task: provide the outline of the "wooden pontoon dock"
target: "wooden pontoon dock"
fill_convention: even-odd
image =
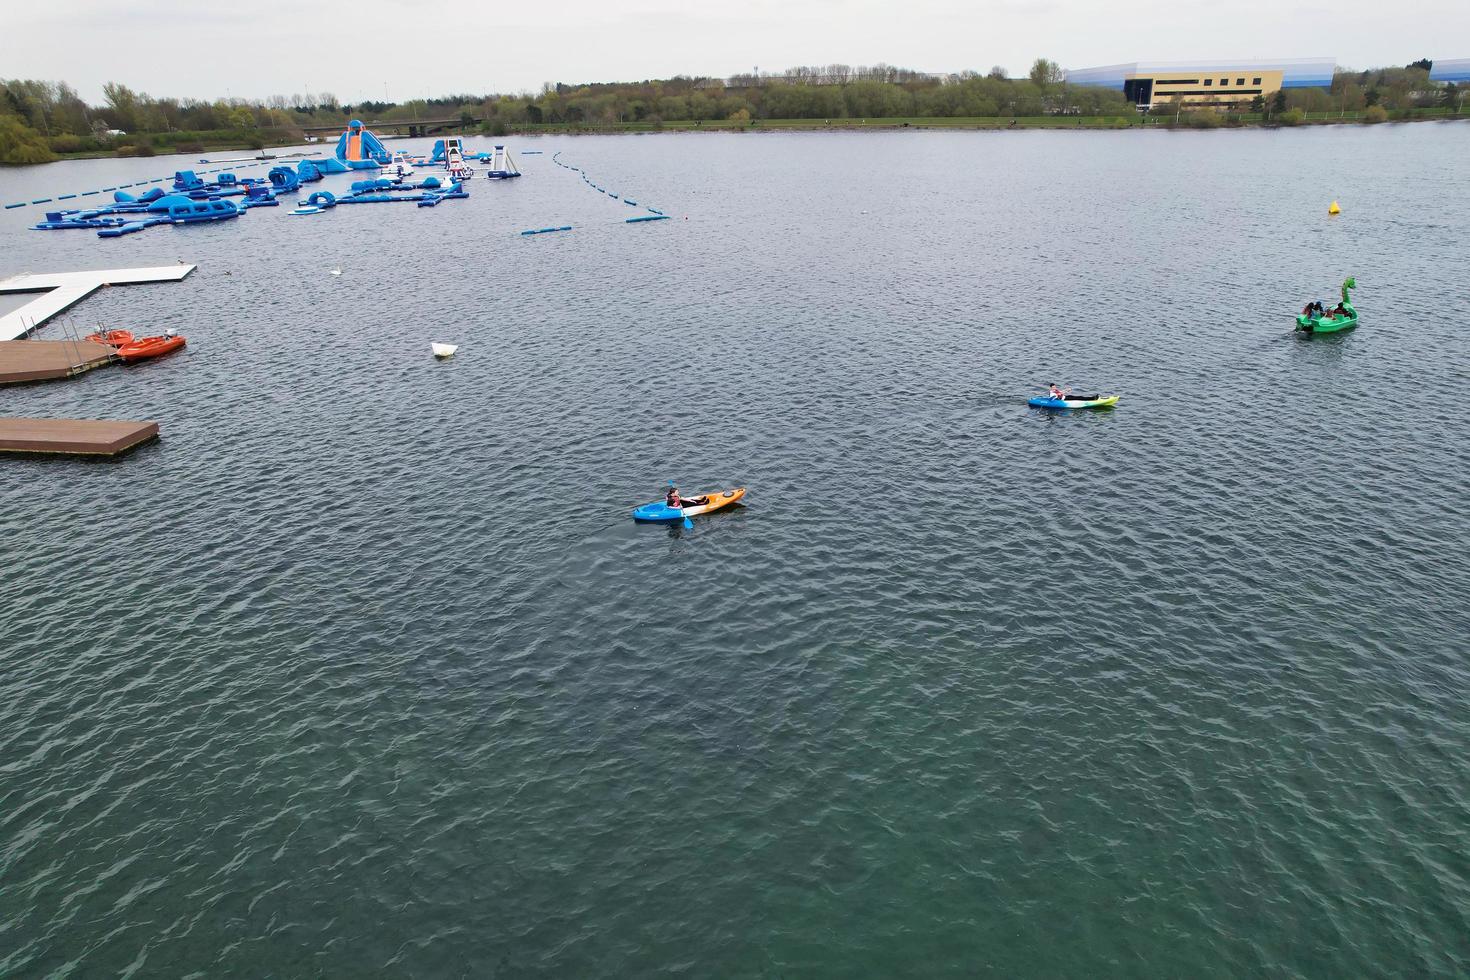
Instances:
[[[66,378],[111,363],[115,358],[115,350],[110,346],[85,340],[64,341],[15,340],[0,342],[0,385]]]
[[[18,453],[115,456],[159,436],[159,425],[155,422],[65,419],[0,418],[0,453]]]

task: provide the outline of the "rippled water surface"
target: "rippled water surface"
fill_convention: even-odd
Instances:
[[[183,331],[185,354],[59,383],[0,390],[0,414],[158,419],[164,438],[116,463],[0,460],[0,976],[372,976],[1463,975],[1470,970],[1469,529],[1464,497],[1470,403],[1444,395],[1470,384],[1468,126],[1423,124],[1278,132],[696,135],[512,141],[526,176],[433,209],[363,205],[302,219],[262,208],[234,222],[99,240],[88,232],[29,232],[41,208],[0,212],[0,273],[198,262],[185,283],[105,289],[74,311],[77,324]],[[171,173],[193,161],[160,158],[0,170],[4,203]],[[626,519],[671,476],[689,490],[749,485],[748,507],[669,530]],[[1287,314],[1355,274],[1361,329],[1341,336],[1294,336]],[[1053,416],[1023,403],[1049,380],[1123,395],[1114,412]],[[610,190],[675,216],[649,225],[551,160],[553,151]],[[462,345],[451,362],[429,357],[431,339]],[[564,224],[574,232],[522,239],[519,230]]]

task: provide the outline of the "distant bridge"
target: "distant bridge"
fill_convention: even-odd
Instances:
[[[378,121],[365,123],[365,128],[376,133],[393,132],[413,137],[428,136],[452,130],[462,130],[479,124],[482,120],[473,116],[468,118],[458,116],[450,118],[409,120],[401,121]],[[301,127],[306,134],[322,134],[341,133],[346,128],[344,123],[330,125]]]

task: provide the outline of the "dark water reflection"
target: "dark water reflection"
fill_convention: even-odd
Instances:
[[[700,136],[537,140],[523,178],[432,209],[359,206],[305,219],[260,209],[226,225],[149,231],[117,241],[23,229],[35,208],[0,216],[7,271],[200,262],[184,284],[107,289],[76,311],[82,324],[181,329],[186,354],[61,384],[0,391],[0,414],[158,418],[165,439],[112,466],[7,460],[0,469],[4,564],[0,672],[0,974],[760,975],[1461,973],[1470,968],[1466,668],[1465,406],[1433,395],[1467,382],[1464,257],[1470,250],[1463,125],[1269,132]],[[181,161],[82,162],[0,172],[4,202],[171,172]],[[748,484],[748,507],[668,530],[626,520],[672,476],[690,490]],[[1363,326],[1347,336],[1296,337],[1288,314],[1355,274]],[[1124,395],[1114,412],[1061,415],[1028,410],[1023,397],[1052,380]],[[609,189],[675,216],[651,225],[549,161],[554,149]],[[429,358],[431,339],[462,344],[451,362]],[[575,231],[522,240],[519,230],[563,224]]]

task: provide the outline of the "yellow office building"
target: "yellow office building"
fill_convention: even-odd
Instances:
[[[1072,84],[1104,86],[1121,90],[1141,109],[1169,103],[1177,98],[1188,104],[1197,103],[1236,107],[1247,105],[1258,96],[1269,98],[1283,88],[1330,86],[1335,68],[1335,59],[1313,59],[1224,61],[1214,62],[1142,62],[1066,71],[1066,80]]]

